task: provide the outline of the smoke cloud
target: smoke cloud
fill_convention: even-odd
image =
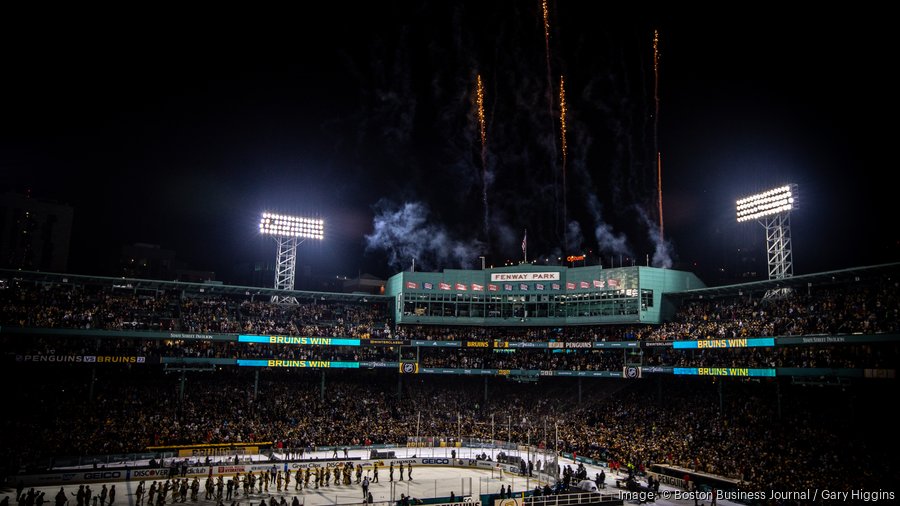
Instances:
[[[479,241],[465,242],[453,239],[443,227],[428,222],[429,212],[427,206],[419,202],[407,202],[399,205],[387,200],[382,200],[375,206],[374,231],[365,237],[367,251],[385,251],[391,266],[401,270],[411,265],[413,258],[418,266],[425,270],[430,270],[447,267],[473,268],[483,245]]]
[[[567,227],[567,233],[566,237],[567,241],[566,248],[566,252],[576,252],[582,249],[582,246],[584,239],[580,224],[576,221],[570,221]]]
[[[636,207],[639,217],[647,229],[648,237],[654,246],[654,251],[651,265],[655,267],[666,268],[671,268],[673,263],[672,260],[672,248],[671,243],[660,237],[658,224],[651,219],[644,209]]]
[[[620,255],[632,256],[625,235],[621,233],[617,235],[613,232],[612,226],[605,222],[602,217],[601,206],[596,196],[590,195],[588,201],[588,207],[594,219],[595,235],[598,243],[599,253],[622,254]]]

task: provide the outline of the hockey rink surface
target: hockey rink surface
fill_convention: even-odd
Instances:
[[[411,481],[404,472],[404,480],[399,482],[399,472],[395,471],[393,482],[389,481],[389,472],[387,466],[379,468],[379,482],[370,483],[369,489],[375,503],[386,504],[400,499],[402,494],[408,497],[424,499],[449,496],[452,491],[459,502],[470,495],[477,502],[482,494],[499,494],[501,487],[512,487],[515,492],[533,490],[540,483],[537,479],[506,473],[501,480],[496,470],[442,466],[413,466]],[[242,491],[228,500],[223,496],[224,506],[231,506],[233,501],[240,506],[259,506],[264,499],[267,505],[272,497],[279,504],[283,496],[288,506],[296,496],[301,505],[317,506],[351,504],[363,504],[362,486],[355,483],[355,474],[351,484],[323,486],[317,489],[312,486],[296,491],[293,476],[289,487],[277,492],[275,483],[269,483],[268,492],[254,492],[245,496]],[[109,481],[106,486],[116,485],[116,497],[112,506],[137,506],[135,490],[141,480],[133,478],[129,481]],[[80,483],[75,482],[60,486],[33,487],[37,492],[44,492],[45,506],[55,506],[55,497],[62,487],[69,500],[67,506],[76,506],[75,494]],[[395,448],[396,458],[419,457],[450,457],[451,448]],[[200,493],[197,501],[191,501],[189,492],[185,505],[216,506],[217,500],[205,500],[205,478],[200,478]],[[616,475],[607,468],[602,468],[606,474],[606,489],[601,492],[617,494],[621,491],[615,487]],[[653,503],[661,506],[674,505],[695,505],[693,500],[659,498]],[[490,450],[457,448],[457,458],[469,458],[482,452],[490,454]],[[8,485],[0,491],[0,500],[9,495],[9,506],[16,506],[16,490]],[[303,454],[305,458],[331,459],[333,454],[330,450]],[[585,464],[588,479],[593,479],[602,467]],[[349,458],[368,458],[368,450],[349,450]],[[96,497],[104,482],[90,482],[90,487]],[[663,484],[659,489],[662,494],[673,493],[678,490]],[[570,460],[560,459],[560,466],[577,466]],[[737,505],[737,503],[719,499],[717,505]],[[171,492],[166,500],[166,506],[173,505]],[[145,479],[145,489],[149,489],[152,479]],[[696,503],[709,505],[711,500],[707,499]],[[264,456],[257,456],[253,458],[265,462]],[[134,462],[135,466],[146,465],[146,462]],[[363,474],[372,481],[372,472]],[[625,504],[639,504],[635,501],[626,500]],[[508,454],[516,455],[516,451],[505,450]],[[143,506],[149,506],[145,495]],[[32,487],[26,487],[23,492],[28,492]],[[155,479],[160,484],[166,480]]]

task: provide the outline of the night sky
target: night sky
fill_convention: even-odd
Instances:
[[[493,265],[520,258],[523,232],[528,229],[529,258],[549,259],[589,250],[595,262],[656,263],[694,271],[710,284],[753,270],[765,278],[765,242],[761,225],[735,222],[734,200],[785,183],[799,184],[799,208],[791,217],[796,275],[900,260],[900,245],[892,185],[896,112],[892,43],[878,13],[776,13],[757,4],[731,12],[677,13],[642,7],[613,13],[600,2],[550,1],[549,76],[541,1],[330,3],[301,12],[137,13],[9,13],[2,22],[2,110],[0,114],[0,189],[68,203],[75,208],[69,271],[90,274],[112,274],[122,245],[145,241],[173,250],[194,269],[215,270],[218,280],[241,282],[239,265],[274,259],[275,243],[257,233],[259,214],[266,209],[325,218],[326,240],[301,245],[299,262],[320,273],[354,276],[363,271],[386,277],[417,262],[418,270],[476,266],[484,254]],[[665,246],[654,243],[657,231],[652,30],[660,31],[658,144],[662,155]],[[565,76],[567,123],[565,206],[563,197],[559,91],[560,75]],[[483,77],[487,148],[482,151],[475,95],[476,75]]]

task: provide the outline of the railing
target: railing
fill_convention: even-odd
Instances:
[[[735,478],[712,474],[696,470],[668,464],[654,464],[650,466],[650,471],[657,474],[661,482],[679,487],[683,489],[687,486],[684,480],[678,477],[687,475],[696,487],[713,487],[723,490],[734,490],[738,488],[741,482],[739,479]]]
[[[621,498],[616,494],[606,494],[594,492],[586,492],[582,493],[575,493],[545,496],[529,496],[524,498],[524,506],[572,506],[586,504],[592,504],[608,502],[621,502]]]

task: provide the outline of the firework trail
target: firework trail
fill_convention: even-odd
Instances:
[[[660,221],[659,222],[659,240],[662,242],[664,239],[663,214],[662,199],[662,191],[661,168],[661,153],[657,150],[657,176],[658,198],[658,208]]]
[[[477,113],[480,130],[481,146],[481,157],[483,176],[483,200],[484,222],[483,224],[485,240],[487,238],[489,225],[488,200],[487,196],[488,186],[488,179],[486,153],[486,131],[484,107],[484,88],[481,74],[477,74],[476,93]]]
[[[559,93],[560,107],[561,137],[561,149],[563,165],[562,166],[562,170],[563,178],[565,179],[567,155],[567,131],[566,124],[567,108],[564,76],[560,76],[560,89]]]
[[[563,211],[563,224],[567,224],[567,193],[566,174],[567,170],[566,166],[567,162],[567,128],[566,124],[567,106],[566,101],[564,76],[560,75],[559,91],[561,135],[561,143],[562,165],[561,169],[562,181]],[[564,226],[564,239],[563,244],[567,244],[567,231]]]
[[[484,106],[484,88],[482,78],[479,73],[477,76],[477,83],[476,96],[478,111],[477,111],[480,130],[480,135],[483,151],[486,146],[486,132]]]
[[[542,9],[544,25],[545,39],[547,58],[549,68],[549,31],[550,27],[549,22],[549,15],[548,0],[542,0]]]
[[[542,0],[541,4],[543,16],[543,23],[545,40],[546,71],[548,88],[547,93],[549,113],[551,124],[551,131],[555,133],[555,126],[553,123],[554,116],[553,111],[554,107],[553,82],[551,68],[551,58],[549,42],[550,33],[549,12],[548,0]],[[554,170],[555,179],[554,188],[556,203],[555,209],[557,214],[555,227],[559,224],[558,215],[558,173]],[[551,145],[553,156],[556,157],[556,144],[555,135],[551,137]],[[565,221],[563,221],[563,230],[565,227]]]
[[[654,149],[657,154],[657,182],[659,225],[659,241],[663,243],[664,235],[661,170],[661,154],[659,149],[658,136],[659,114],[660,107],[659,88],[659,41],[658,30],[654,30],[653,44],[654,58],[653,56],[654,76],[654,96],[655,104],[654,127]]]

